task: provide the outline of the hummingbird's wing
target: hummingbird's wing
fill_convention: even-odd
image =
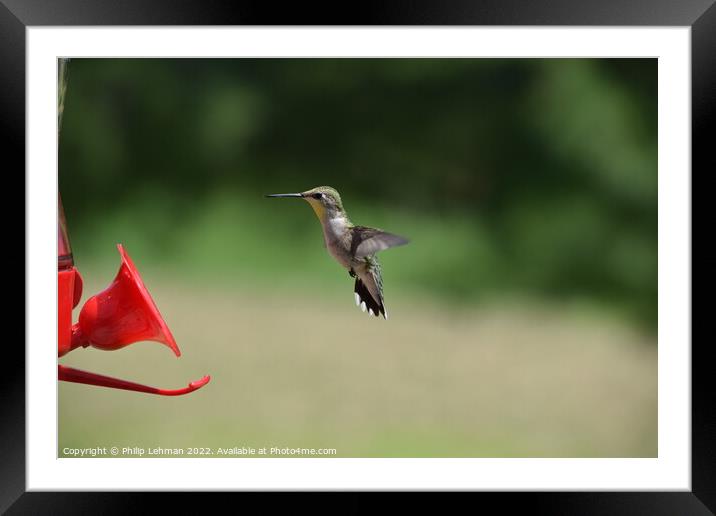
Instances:
[[[358,259],[370,256],[380,251],[393,247],[406,244],[410,241],[403,237],[377,229],[360,226],[353,226],[352,231],[351,251],[354,257]]]
[[[387,312],[384,304],[381,268],[377,258],[371,257],[366,259],[367,267],[357,273],[354,291],[356,299],[356,304],[369,313],[378,317],[381,315],[387,320]]]

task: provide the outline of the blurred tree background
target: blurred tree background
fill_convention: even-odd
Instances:
[[[585,300],[618,310],[642,325],[655,329],[657,300],[657,60],[609,59],[326,59],[152,60],[79,59],[71,62],[60,158],[60,183],[77,261],[113,251],[112,241],[123,238],[168,264],[225,275],[266,269],[271,276],[294,273],[269,257],[288,248],[300,261],[304,243],[311,261],[321,233],[308,219],[306,206],[278,206],[260,198],[265,193],[303,190],[326,183],[340,190],[349,213],[359,224],[379,225],[414,238],[413,251],[387,281],[453,299],[477,301],[487,296],[511,293]],[[307,284],[327,279],[322,267],[305,276]]]
[[[72,59],[59,150],[59,182],[76,262],[90,288],[108,282],[118,263],[114,243],[124,243],[154,294],[172,329],[212,298],[204,289],[215,285],[231,292],[276,293],[298,305],[346,300],[344,309],[363,328],[372,323],[352,306],[352,282],[326,253],[316,218],[302,200],[264,199],[262,194],[301,191],[323,184],[338,188],[352,221],[408,236],[412,244],[382,253],[387,303],[393,325],[410,311],[408,300],[423,300],[460,314],[516,300],[563,314],[575,309],[622,321],[630,341],[647,342],[654,353],[657,318],[657,59]],[[655,453],[655,355],[649,355],[642,382],[624,365],[625,390],[639,384],[648,400],[643,432],[616,446],[546,447],[544,442],[520,448],[504,442],[463,453],[570,453],[605,454]],[[603,365],[631,360],[632,347],[624,343]],[[398,431],[382,451],[394,449],[406,433]],[[194,308],[173,306],[181,296],[193,298]],[[570,340],[600,340],[581,329]],[[595,386],[613,381],[613,377],[596,375]],[[581,346],[574,363],[589,363]],[[615,442],[624,437],[624,427],[614,427]],[[218,352],[206,370],[216,373]],[[84,435],[78,425],[68,439]],[[582,430],[599,426],[591,419]],[[544,353],[558,352],[546,343]],[[620,415],[634,410],[619,406]],[[414,450],[425,444],[416,437]],[[505,328],[516,327],[508,316]],[[603,327],[600,319],[589,328]]]

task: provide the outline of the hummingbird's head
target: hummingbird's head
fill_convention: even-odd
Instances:
[[[310,204],[321,221],[339,216],[344,216],[344,211],[341,199],[339,193],[334,188],[326,186],[321,186],[300,193],[284,194],[275,194],[267,195],[267,197],[299,197],[304,199]]]
[[[338,191],[331,187],[325,186],[320,186],[302,193],[302,197],[313,207],[320,219],[324,214],[331,218],[335,215],[340,214],[344,211],[341,199]]]

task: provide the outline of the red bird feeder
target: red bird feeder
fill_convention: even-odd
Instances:
[[[118,249],[122,259],[122,263],[115,279],[106,289],[90,298],[81,309],[78,323],[72,324],[72,310],[79,302],[82,292],[82,279],[74,264],[69,242],[61,199],[59,199],[58,248],[58,354],[59,358],[76,348],[91,346],[100,350],[114,351],[139,341],[154,341],[167,345],[178,358],[180,351],[175,340],[144,284],[134,264],[122,245],[118,243]],[[182,395],[197,390],[209,382],[211,376],[206,376],[182,389],[170,390],[156,388],[72,368],[58,365],[58,380],[170,396]]]

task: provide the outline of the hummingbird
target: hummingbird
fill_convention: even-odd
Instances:
[[[370,315],[388,317],[384,302],[381,266],[376,256],[377,252],[393,247],[407,244],[409,239],[375,228],[354,225],[348,217],[339,194],[333,187],[321,186],[300,193],[270,194],[265,197],[276,197],[301,198],[307,201],[313,209],[322,226],[325,245],[330,255],[343,267],[348,270],[349,275],[355,279],[354,291],[356,304],[365,312],[367,311]]]

